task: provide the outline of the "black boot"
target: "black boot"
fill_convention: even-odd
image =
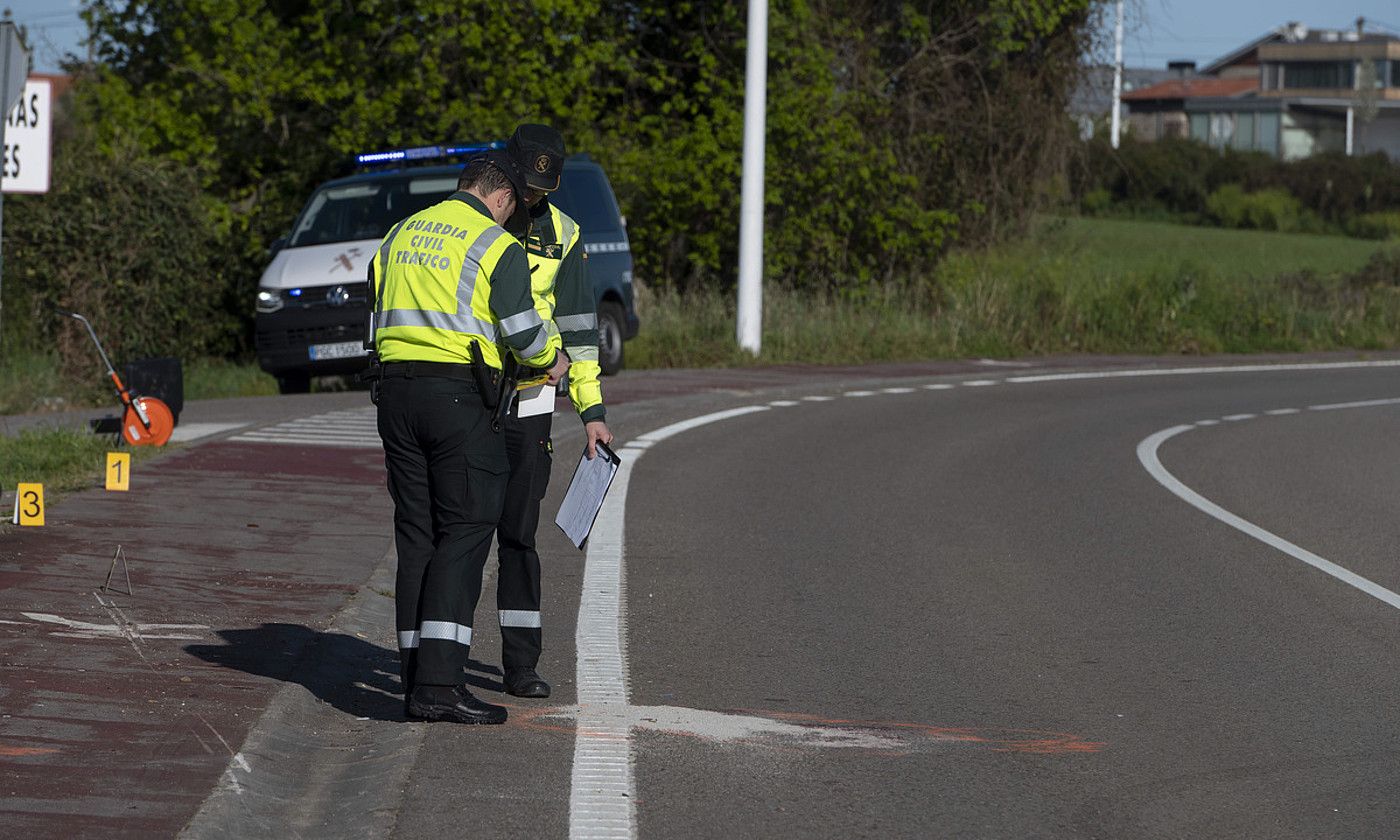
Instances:
[[[506,670],[503,680],[504,686],[507,693],[517,697],[532,698],[546,698],[550,696],[551,690],[549,684],[540,677],[533,668],[514,668]]]
[[[475,697],[463,686],[438,686],[418,685],[408,700],[407,713],[408,718],[435,721],[448,721],[469,724],[503,724],[507,718],[507,711],[504,707],[487,703]]]

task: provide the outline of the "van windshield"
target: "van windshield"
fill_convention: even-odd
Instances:
[[[456,188],[457,178],[455,174],[435,174],[382,179],[320,188],[311,198],[298,220],[288,245],[294,247],[382,238],[395,223],[448,197]]]

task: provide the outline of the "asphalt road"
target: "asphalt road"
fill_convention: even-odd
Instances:
[[[481,695],[513,706],[507,726],[479,728],[405,723],[379,678],[347,672],[391,670],[387,556],[321,636],[364,640],[339,652],[325,641],[297,654],[288,677],[182,835],[195,838],[281,833],[306,837],[1074,837],[1393,837],[1400,829],[1400,719],[1389,706],[1399,690],[1400,595],[1396,557],[1400,403],[1324,406],[1400,398],[1400,367],[1392,366],[1016,381],[1055,371],[985,366],[976,374],[916,370],[760,375],[726,391],[642,375],[614,381],[611,421],[627,463],[584,557],[547,523],[541,529],[546,591],[544,672],[556,694],[541,704],[501,697],[491,587],[482,594],[471,680]],[[330,395],[236,409],[255,428],[355,406],[357,395]],[[581,435],[561,416],[547,514],[557,509]],[[1298,558],[1333,562],[1373,586],[1371,594]],[[1217,507],[1215,517],[1170,490],[1172,478]],[[243,427],[211,449],[233,459],[242,444]],[[612,562],[623,569],[620,586],[592,576]],[[1248,535],[1222,514],[1262,530]],[[726,408],[748,412],[702,422]],[[613,665],[621,691],[607,695]]]
[[[868,748],[648,734],[636,739],[637,826],[643,837],[1387,837],[1400,830],[1400,721],[1391,704],[1400,691],[1400,617],[1394,608],[1189,507],[1150,476],[1136,455],[1140,441],[1163,428],[1229,416],[1239,418],[1186,431],[1161,447],[1161,462],[1180,480],[1224,508],[1392,590],[1400,588],[1396,559],[1400,448],[1397,405],[1310,412],[1305,406],[1400,396],[1396,373],[1382,369],[1023,383],[855,397],[776,408],[699,428],[651,448],[633,473],[627,535],[632,702],[823,722],[846,721],[894,743]]]

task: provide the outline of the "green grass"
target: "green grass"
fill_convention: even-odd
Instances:
[[[274,395],[278,393],[276,379],[263,371],[255,364],[231,362],[217,359],[197,359],[184,364],[184,396],[186,400]]]
[[[762,356],[755,360],[735,348],[733,295],[706,292],[684,296],[642,290],[637,303],[644,328],[627,347],[628,367],[715,366],[766,363],[845,364],[877,361],[1064,353],[1201,353],[1373,349],[1400,346],[1400,278],[1387,266],[1357,275],[1383,244],[1339,237],[1228,230],[1147,222],[1092,219],[1045,219],[1028,238],[986,251],[953,253],[934,274],[900,285],[865,290],[860,296],[813,295],[766,287]]]
[[[0,488],[4,493],[5,501],[12,505],[17,483],[40,483],[44,485],[46,505],[50,505],[65,493],[101,486],[104,482],[106,453],[112,451],[128,451],[132,453],[133,465],[154,455],[159,451],[151,447],[118,447],[111,436],[97,436],[83,431],[50,427],[23,429],[16,436],[0,435]],[[8,521],[13,508],[5,507],[0,513],[0,522]]]
[[[0,415],[60,411],[104,406],[117,407],[118,400],[99,362],[95,357],[91,369],[76,373],[64,371],[56,353],[22,348],[8,348],[0,356]],[[278,393],[276,380],[253,364],[214,359],[197,359],[183,363],[185,400],[272,395]]]

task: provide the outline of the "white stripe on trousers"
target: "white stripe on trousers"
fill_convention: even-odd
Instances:
[[[540,611],[514,610],[499,610],[499,617],[500,627],[533,628],[542,628]]]

